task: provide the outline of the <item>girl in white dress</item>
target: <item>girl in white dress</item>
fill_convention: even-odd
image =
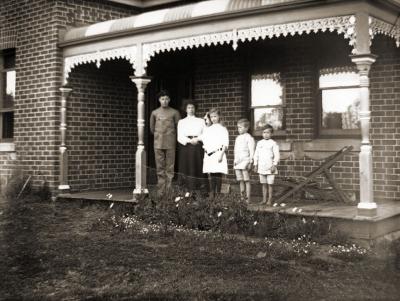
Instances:
[[[203,147],[205,151],[203,163],[203,173],[207,173],[209,176],[209,186],[210,198],[213,199],[216,193],[221,192],[222,174],[226,174],[228,173],[226,152],[229,145],[229,134],[226,128],[220,122],[220,113],[218,109],[211,109],[209,113],[212,125],[204,129],[202,134],[199,138],[203,143]]]

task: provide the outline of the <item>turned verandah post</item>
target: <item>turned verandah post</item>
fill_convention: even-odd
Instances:
[[[59,184],[58,189],[62,191],[68,191],[70,188],[68,181],[68,156],[66,143],[67,121],[67,100],[72,90],[72,89],[64,86],[59,89],[61,91],[61,95],[60,122],[60,144],[59,149],[60,157]]]
[[[370,139],[371,103],[370,105],[370,86],[369,73],[372,65],[376,60],[377,56],[370,52],[371,37],[369,27],[369,15],[363,11],[356,14],[356,40],[355,55],[350,56],[352,62],[356,64],[360,80],[360,105],[359,118],[361,126],[361,144],[359,158],[360,188],[360,199],[357,208],[357,216],[361,218],[366,217],[372,217],[377,215],[377,205],[374,200],[373,181],[373,160],[372,147]]]
[[[137,124],[138,142],[135,159],[135,188],[133,192],[134,195],[148,194],[147,183],[147,172],[146,168],[147,164],[146,153],[144,142],[145,118],[145,104],[144,102],[145,96],[144,92],[146,87],[151,80],[151,78],[146,76],[130,76],[131,80],[135,83],[138,92],[137,97]]]

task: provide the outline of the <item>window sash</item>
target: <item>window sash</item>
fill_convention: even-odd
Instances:
[[[0,52],[0,142],[12,142],[14,134],[14,96],[8,101],[6,101],[7,93],[7,85],[9,84],[7,81],[7,76],[9,72],[15,72],[15,54],[9,54],[13,52],[6,52],[2,55]],[[15,92],[15,75],[13,75],[13,81],[14,85],[12,88],[13,95]]]

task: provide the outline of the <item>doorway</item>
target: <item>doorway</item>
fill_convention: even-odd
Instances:
[[[185,116],[182,106],[185,99],[192,98],[194,94],[193,79],[193,62],[192,55],[187,53],[170,53],[161,55],[153,60],[148,69],[148,74],[153,77],[147,88],[146,95],[146,123],[145,140],[147,152],[147,165],[148,167],[147,180],[149,184],[153,184],[157,183],[157,179],[155,169],[155,164],[153,142],[154,137],[150,131],[148,120],[150,119],[151,112],[159,107],[157,95],[160,90],[168,90],[171,100],[169,105],[180,112],[181,116]],[[176,157],[175,172],[177,172],[178,166],[178,148],[177,146]]]

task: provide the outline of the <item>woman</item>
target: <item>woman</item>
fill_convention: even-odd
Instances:
[[[193,100],[185,100],[184,106],[187,116],[178,122],[177,131],[177,139],[179,143],[179,172],[182,177],[184,184],[189,191],[198,190],[202,183],[203,176],[202,172],[203,164],[203,151],[201,143],[199,143],[197,138],[202,134],[205,127],[205,121],[201,118],[197,118],[195,115],[196,107]]]

